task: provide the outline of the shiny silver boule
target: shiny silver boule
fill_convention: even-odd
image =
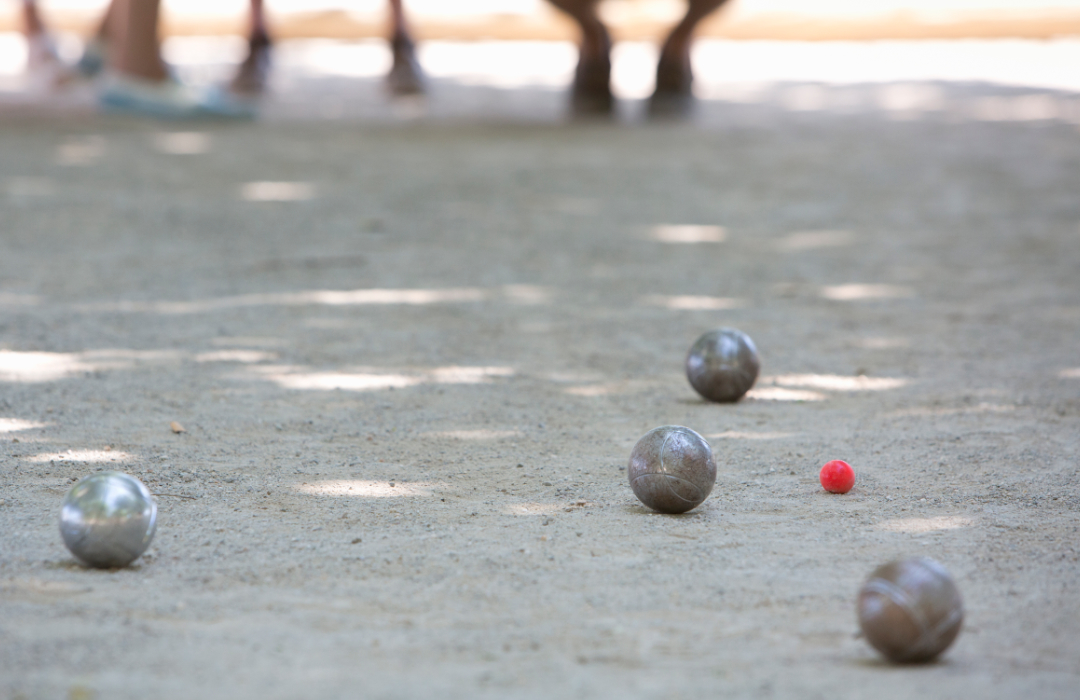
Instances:
[[[60,530],[65,544],[74,556],[87,565],[100,568],[125,567],[143,554],[150,544],[156,529],[157,506],[145,485],[135,477],[119,472],[100,472],[87,477],[75,484],[64,499],[60,519]]]
[[[716,479],[716,464],[709,444],[703,437],[691,429],[680,426],[662,426],[649,431],[636,444],[631,454],[628,469],[628,478],[635,494],[643,504],[659,512],[674,514],[686,512],[701,504],[712,490]]]
[[[757,350],[752,340],[743,332],[730,328],[722,328],[702,335],[691,348],[686,359],[686,372],[690,383],[699,394],[708,400],[718,402],[733,402],[738,400],[753,386],[760,370],[760,362]]]
[[[931,660],[944,651],[956,638],[960,631],[963,619],[963,606],[959,592],[946,570],[937,562],[928,558],[913,558],[885,564],[874,571],[859,593],[857,610],[860,627],[868,642],[887,659],[894,662],[923,662]]]

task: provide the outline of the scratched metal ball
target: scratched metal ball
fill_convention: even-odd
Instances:
[[[699,394],[708,400],[718,402],[733,402],[738,400],[754,385],[760,369],[760,362],[757,350],[752,340],[743,332],[730,328],[722,328],[704,334],[691,347],[686,360],[686,372],[690,383]]]
[[[75,484],[64,499],[60,519],[60,530],[65,544],[72,554],[87,565],[100,568],[112,568],[127,566],[146,551],[155,533],[156,527],[157,506],[145,485],[135,477],[119,472],[100,472],[84,478]]]
[[[863,634],[871,645],[891,662],[923,662],[931,660],[944,651],[959,634],[963,619],[963,605],[958,589],[944,568],[937,562],[928,558],[913,558],[888,563],[875,570],[860,591],[857,606],[858,618]]]
[[[691,429],[679,426],[661,426],[650,431],[638,441],[631,453],[628,470],[630,484],[635,494],[644,505],[661,512],[675,514],[691,510],[704,501],[713,488],[716,478],[716,464],[709,444],[703,437]]]

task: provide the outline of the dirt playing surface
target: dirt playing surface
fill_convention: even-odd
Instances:
[[[0,134],[0,531],[0,698],[498,697],[1075,698],[1080,677],[1080,479],[1077,472],[1080,418],[1080,134],[1074,124],[887,119],[879,115],[814,115],[729,105],[708,125],[319,122],[187,127],[181,136],[128,120],[8,120]],[[939,664],[889,667],[855,634],[854,595],[874,566],[904,555],[933,556],[951,571],[967,604],[965,630]],[[149,553],[125,571],[84,570],[62,546],[56,523],[61,499],[76,478],[113,467],[138,475],[159,498],[159,530]],[[638,437],[661,424],[685,424],[711,440],[718,465],[717,487],[702,507],[682,516],[659,516],[638,505],[626,481],[625,463]],[[735,405],[705,404],[683,376],[684,353],[703,331],[737,326],[756,340],[764,368],[751,397]],[[851,462],[859,480],[848,495],[825,494],[816,473],[831,458]]]

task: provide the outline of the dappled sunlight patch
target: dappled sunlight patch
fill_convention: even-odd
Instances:
[[[9,433],[43,428],[48,425],[42,422],[13,418],[0,418],[0,433]]]
[[[464,430],[436,431],[424,433],[422,437],[471,441],[482,441],[507,439],[520,437],[524,434],[518,430],[497,430],[478,429],[474,430]]]
[[[313,372],[291,366],[263,366],[250,368],[259,376],[287,389],[316,390],[372,391],[412,387],[424,384],[481,384],[491,382],[493,378],[508,377],[514,374],[513,368],[493,366],[487,367],[473,367],[451,366],[406,372],[382,372],[369,368],[363,368],[359,371],[349,372]]]
[[[594,198],[580,197],[561,197],[554,200],[551,204],[551,208],[557,212],[563,214],[575,216],[590,216],[598,214],[602,209],[602,204],[600,200]]]
[[[51,595],[60,596],[91,592],[91,587],[78,582],[72,582],[54,581],[32,577],[20,578],[9,577],[0,583],[0,590],[9,593],[23,593]]]
[[[855,391],[879,391],[900,388],[910,383],[908,379],[899,378],[869,377],[862,375],[850,376],[818,374],[788,374],[762,378],[762,383],[767,384],[771,383],[779,386],[817,389],[848,392]]]
[[[669,244],[686,244],[719,243],[726,241],[727,233],[725,227],[714,225],[684,225],[662,224],[653,227],[650,232],[650,238],[656,241]]]
[[[273,347],[280,347],[285,345],[285,340],[277,337],[247,336],[221,336],[210,340],[210,344],[218,347],[225,346]]]
[[[642,300],[647,304],[674,310],[725,310],[739,308],[745,305],[741,299],[706,296],[691,296],[687,295],[675,296],[652,295],[646,297]]]
[[[152,144],[155,150],[162,154],[175,155],[195,155],[209,152],[211,144],[210,134],[203,132],[163,132],[152,135]]]
[[[410,387],[422,383],[422,378],[396,374],[350,373],[338,372],[298,372],[291,368],[276,368],[268,367],[263,369],[262,376],[283,388],[301,390],[331,390],[368,391]]]
[[[766,432],[736,431],[730,430],[719,433],[710,434],[706,435],[707,438],[714,439],[751,440],[773,440],[790,438],[799,435],[799,433],[789,432]]]
[[[184,352],[169,350],[136,350],[119,348],[91,350],[75,353],[0,351],[0,381],[30,383],[55,381],[102,370],[124,369],[140,365],[176,362],[186,357]]]
[[[89,463],[111,463],[131,461],[135,457],[127,452],[110,450],[68,450],[63,452],[49,453],[41,453],[27,458],[28,462],[40,463],[58,461]]]
[[[93,164],[104,155],[106,143],[104,138],[97,135],[88,135],[84,136],[71,137],[56,147],[55,158],[56,163],[63,166],[85,166]]]
[[[610,382],[570,387],[563,390],[563,392],[569,395],[583,397],[599,397],[630,393],[634,388],[630,382]]]
[[[331,497],[389,498],[431,497],[434,489],[437,485],[429,482],[408,482],[361,480],[323,480],[298,484],[291,488],[304,494]]]
[[[550,303],[553,296],[553,292],[550,288],[534,285],[517,284],[504,286],[504,294],[507,300],[516,303],[526,305],[540,305]]]
[[[308,292],[295,295],[295,304],[308,303],[335,306],[366,305],[425,305],[439,303],[480,301],[488,297],[487,291],[473,288],[462,289],[367,289],[341,292],[331,291]]]
[[[85,362],[78,353],[23,352],[0,350],[0,381],[26,383],[34,383],[54,381],[89,372],[95,369],[93,365]]]
[[[1076,379],[1080,379],[1080,367],[1076,368],[1072,368],[1063,370],[1059,373],[1059,378]]]
[[[549,515],[563,510],[567,507],[565,503],[543,503],[530,502],[507,505],[503,510],[504,514],[529,516],[544,515]]]
[[[204,352],[195,355],[195,361],[200,363],[215,362],[234,362],[248,364],[276,360],[277,354],[263,351],[236,349],[231,350],[224,350]]]
[[[97,368],[106,368],[124,366],[133,362],[142,363],[175,362],[185,358],[186,354],[180,351],[172,350],[138,350],[119,348],[91,350],[84,351],[78,354],[87,360],[94,362]]]
[[[0,292],[0,306],[4,305],[13,306],[35,306],[41,304],[41,297],[37,295],[5,292]]]
[[[307,317],[302,320],[302,325],[306,328],[338,330],[352,328],[356,326],[356,320],[348,317]]]
[[[938,517],[893,519],[876,524],[877,529],[892,532],[910,534],[914,534],[961,529],[973,526],[975,524],[972,519],[961,516],[936,516]]]
[[[746,398],[755,400],[772,401],[783,401],[802,402],[820,401],[825,400],[826,396],[821,393],[812,391],[789,389],[775,387],[763,387],[752,389],[746,393]]]
[[[910,298],[915,295],[914,290],[904,286],[884,284],[843,284],[845,285],[824,286],[820,292],[822,297],[829,300],[839,301],[888,300]]]
[[[777,249],[783,252],[797,252],[822,248],[846,246],[852,244],[856,238],[850,231],[838,230],[821,230],[819,231],[802,231],[794,232],[779,240],[776,244]]]
[[[443,384],[470,384],[487,383],[494,377],[508,377],[514,375],[514,369],[510,367],[494,366],[479,366],[475,367],[463,366],[449,366],[429,370],[428,374],[433,382]]]
[[[858,340],[855,344],[862,348],[875,350],[896,349],[910,347],[911,343],[909,339],[897,337],[870,337]]]
[[[823,400],[826,396],[813,390],[843,392],[881,391],[895,389],[908,385],[910,380],[902,378],[833,375],[825,374],[787,374],[762,377],[759,381],[758,387],[748,392],[747,397],[766,400],[814,401]]]
[[[1062,119],[1071,121],[1073,116],[1072,105],[1065,103],[1056,95],[1034,93],[1016,96],[990,96],[977,98],[968,107],[967,113],[970,118],[981,121],[1025,122]]]
[[[996,404],[982,402],[978,404],[958,407],[919,407],[899,410],[886,414],[886,417],[932,417],[953,415],[1006,413],[1016,410],[1016,405]]]
[[[310,182],[258,181],[243,184],[240,189],[240,198],[245,201],[256,202],[294,202],[311,200],[316,196],[316,186]]]
[[[546,374],[545,378],[550,381],[558,383],[579,383],[599,381],[603,377],[599,373],[593,372],[569,371],[557,371]]]
[[[192,301],[168,302],[141,302],[125,301],[113,303],[79,305],[81,309],[93,311],[148,312],[166,314],[190,314],[229,309],[259,306],[296,306],[315,305],[338,306],[387,305],[420,305],[482,301],[490,296],[485,290],[470,288],[459,289],[366,289],[338,291],[334,290],[315,290],[279,293],[259,293]]]

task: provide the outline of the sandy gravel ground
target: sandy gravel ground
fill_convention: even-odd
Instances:
[[[404,121],[303,121],[179,127],[180,136],[128,120],[10,117],[0,127],[0,698],[484,698],[488,697],[1075,698],[1080,678],[1080,477],[1080,131],[1063,121],[982,123],[951,118],[889,119],[879,114],[802,114],[765,105],[712,104],[710,119],[692,124],[528,124],[511,97],[513,117]],[[939,664],[888,667],[855,634],[854,593],[875,565],[903,555],[931,555],[952,571],[968,606],[964,633]],[[74,562],[57,535],[58,504],[74,479],[110,467],[139,475],[158,496],[161,526],[149,554],[124,571],[88,571]],[[656,515],[638,505],[624,478],[629,449],[647,429],[676,422],[710,438],[720,467],[716,489],[703,506],[681,517]],[[763,355],[763,375],[751,397],[733,406],[699,401],[682,374],[683,355],[699,333],[726,324],[750,333]],[[817,468],[834,457],[854,464],[859,482],[845,497],[823,493]],[[558,114],[561,96],[537,92],[534,114]]]

